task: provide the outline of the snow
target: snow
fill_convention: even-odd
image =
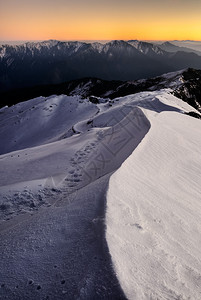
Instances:
[[[1,59],[5,57],[6,55],[6,47],[3,47],[3,45],[0,49],[0,57]]]
[[[29,147],[0,155],[0,182],[1,216],[0,231],[1,239],[0,250],[1,254],[0,269],[2,270],[0,296],[14,297],[22,299],[26,296],[30,299],[43,299],[48,296],[54,299],[63,299],[64,295],[69,299],[99,299],[110,297],[114,299],[125,299],[124,295],[114,273],[104,234],[104,222],[105,194],[109,177],[132,152],[149,129],[150,124],[146,117],[140,109],[131,107],[125,108],[118,101],[110,106],[104,103],[95,105],[85,99],[80,103],[77,97],[68,97],[64,99],[68,105],[74,101],[74,109],[81,113],[74,114],[73,127],[77,125],[82,132],[81,134],[74,134],[64,139],[32,147],[33,142],[25,130],[24,135],[29,141]],[[7,143],[7,133],[12,125],[13,119],[22,107],[25,114],[30,114],[29,108],[33,105],[39,108],[34,120],[41,129],[41,122],[44,118],[44,109],[48,100],[52,104],[57,102],[57,107],[63,104],[64,96],[53,97],[47,99],[41,98],[34,99],[3,110],[6,115],[5,122],[7,126],[4,132],[5,143]],[[90,118],[86,120],[86,110],[81,108],[86,106]],[[65,112],[66,120],[71,114],[66,108]],[[25,128],[19,127],[18,135],[23,132]],[[55,136],[55,132],[51,131],[52,140]],[[87,124],[89,119],[93,123]],[[79,108],[77,109],[77,99]]]
[[[8,60],[10,56],[9,51],[11,51],[11,56],[13,51],[14,52],[19,52],[22,54],[30,54],[33,56],[36,51],[38,52],[41,51],[41,54],[46,55],[48,50],[55,48],[55,50],[65,50],[65,54],[69,56],[73,54],[73,53],[77,53],[82,46],[87,44],[86,43],[77,41],[69,42],[71,41],[65,42],[54,40],[46,40],[48,41],[31,42],[21,43],[23,44],[9,45],[5,44],[0,46],[0,57],[2,60],[4,59]],[[51,52],[53,56],[55,56],[55,52]],[[9,67],[11,63],[8,62]]]
[[[73,95],[78,95],[82,96],[85,95],[85,94],[90,88],[92,84],[92,82],[90,79],[87,83],[83,84],[79,84],[71,93]]]
[[[0,297],[11,299],[85,299],[125,299],[125,295],[132,300],[136,293],[138,299],[150,299],[151,289],[163,299],[165,294],[163,287],[172,288],[165,297],[170,300],[175,291],[187,297],[190,290],[195,297],[200,290],[195,285],[199,272],[199,240],[193,245],[193,241],[198,238],[199,224],[197,224],[200,211],[199,196],[199,166],[200,160],[199,149],[200,121],[184,115],[184,112],[195,111],[192,107],[170,94],[171,89],[152,92],[144,92],[100,103],[94,104],[77,96],[54,95],[46,98],[40,97],[9,107],[5,107],[0,110],[0,138],[2,142],[0,146],[0,271]],[[174,267],[181,271],[181,285],[176,275]],[[188,266],[193,278],[189,279],[186,266]],[[189,245],[185,238],[190,233]],[[157,286],[152,273],[158,278]],[[140,207],[137,215],[135,207]],[[193,253],[188,253],[191,246]],[[165,257],[166,263],[162,264]],[[171,265],[172,260],[176,265]],[[167,271],[162,273],[162,268]],[[198,261],[196,266],[194,259]],[[106,198],[108,183],[109,187]]]
[[[173,107],[180,109],[183,113],[186,112],[196,112],[196,113],[201,115],[198,111],[186,102],[176,97],[171,94],[171,89],[164,89],[163,91],[167,92],[165,93],[158,93],[158,95],[156,97],[160,102]]]
[[[200,137],[201,133],[201,125],[200,121],[176,112],[162,112],[158,114],[148,114],[151,121],[151,129],[134,152],[111,177],[107,194],[107,211],[106,220],[107,228],[106,235],[109,248],[117,275],[121,285],[128,299],[199,299],[201,292],[201,255],[200,251],[201,243],[200,235],[201,227],[200,223],[201,205],[201,189],[200,185],[201,179],[200,173],[201,163],[200,149],[201,145]]]
[[[72,126],[77,122],[84,118],[87,118],[99,110],[91,103],[83,100],[77,96],[68,97],[64,95],[59,96],[53,96],[46,98],[41,97],[17,104],[13,107],[6,108],[1,114],[0,127],[0,139],[4,141],[0,146],[0,152],[1,154],[30,147],[41,145],[56,141],[60,139],[64,136],[68,136],[72,135]]]
[[[166,73],[161,76],[162,77],[166,79],[172,79],[173,77],[177,77],[178,75],[182,75],[182,73],[186,70],[184,69],[179,71]]]
[[[8,152],[0,156],[0,175],[1,197],[5,199],[2,204],[3,206],[7,200],[13,197],[16,203],[16,187],[12,187],[21,182],[32,192],[33,188],[36,192],[36,198],[40,198],[37,194],[37,184],[39,189],[53,178],[54,183],[58,182],[57,186],[65,183],[65,189],[69,193],[110,172],[119,167],[121,163],[131,152],[149,128],[149,123],[146,118],[137,107],[125,107],[118,103],[112,107],[107,104],[103,103],[95,105],[87,100],[82,101],[79,97],[55,96],[46,98],[40,97],[14,106],[3,110],[1,139],[5,141],[2,144],[2,152]],[[13,123],[20,112],[25,115],[20,120],[19,126],[13,129]],[[5,217],[13,210],[13,206],[9,205],[8,209],[3,212]],[[15,148],[14,150],[12,142],[17,135],[20,142],[14,144]],[[19,188],[22,194],[26,188]],[[119,151],[122,147],[126,148],[124,152]],[[143,126],[138,134],[139,126]],[[46,119],[46,107],[48,115]],[[22,119],[26,120],[24,125]],[[35,127],[32,125],[35,120]],[[139,135],[137,140],[135,135]],[[12,212],[13,217],[16,212]],[[53,110],[52,114],[49,112]],[[115,151],[112,150],[116,147]]]
[[[73,42],[74,46],[74,49],[75,53],[79,51],[78,50],[86,43],[78,42]],[[70,45],[72,44],[68,43],[69,47],[70,47]]]
[[[59,41],[57,40],[45,40],[47,41],[37,42],[29,42],[25,44],[24,43],[25,47],[31,48],[35,48],[39,50],[41,50],[42,47],[45,47],[49,49],[58,45]]]
[[[145,54],[149,54],[149,52],[151,52],[155,53],[159,55],[164,55],[164,50],[163,52],[160,48],[153,44],[149,43],[136,40],[131,40],[127,42],[129,43],[127,44],[129,44],[138,50],[142,53]]]
[[[104,44],[97,42],[91,44],[93,48],[94,49],[99,53],[101,53],[104,47]]]

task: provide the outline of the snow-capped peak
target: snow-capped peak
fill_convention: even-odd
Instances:
[[[103,50],[104,46],[105,45],[98,42],[95,42],[91,44],[92,48],[98,52],[99,53],[101,53]]]
[[[144,54],[149,55],[154,55],[152,54],[160,55],[164,55],[164,51],[157,46],[151,43],[139,41],[137,40],[130,40],[127,42],[139,51]]]

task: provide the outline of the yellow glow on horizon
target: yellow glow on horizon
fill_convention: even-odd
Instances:
[[[47,39],[70,40],[112,40],[116,39],[163,40],[184,39],[201,40],[201,1],[192,0],[191,5],[185,0],[179,0],[175,1],[171,0],[162,2],[158,0],[145,0],[137,1],[126,0],[123,2],[119,0],[114,0],[98,2],[90,0],[86,0],[88,6],[83,4],[80,0],[76,0],[69,2],[66,0],[59,0],[56,2],[52,0],[35,0],[33,3],[28,0],[8,0],[6,1],[0,0],[0,40],[42,40]]]

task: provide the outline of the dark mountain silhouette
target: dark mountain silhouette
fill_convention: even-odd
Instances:
[[[112,99],[144,91],[149,91],[158,90],[166,88],[171,88],[171,92],[176,96],[182,99],[194,107],[201,112],[201,70],[188,69],[186,70],[170,73],[149,79],[130,81],[117,81],[115,80],[109,81],[96,78],[87,78],[79,79],[55,85],[46,85],[23,88],[1,93],[1,99],[0,108],[6,105],[10,106],[14,104],[40,96],[61,95],[61,94],[72,95],[79,95],[83,98],[88,98],[93,102],[98,103],[100,98],[108,99],[112,100]]]
[[[135,41],[112,41],[104,45],[99,43],[65,42],[52,40],[36,43],[28,43],[14,46],[8,45],[4,45],[0,47],[0,93],[14,89],[41,85],[57,84],[66,81],[80,79],[86,77],[94,77],[106,80],[121,80],[125,81],[143,78],[149,78],[160,75],[167,72],[174,71],[190,67],[197,68],[201,68],[201,57],[193,53],[180,52],[172,53],[167,52],[150,43]]]

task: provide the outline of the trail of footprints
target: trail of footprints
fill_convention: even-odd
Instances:
[[[52,188],[48,188],[44,187],[40,190],[38,194],[35,194],[30,191],[26,189],[21,192],[17,192],[12,196],[12,200],[6,196],[2,197],[2,201],[0,201],[0,215],[2,220],[9,220],[16,215],[20,213],[28,212],[32,213],[37,210],[41,206],[51,206],[55,199],[60,200],[59,194],[62,194],[62,196],[70,194],[76,191],[83,182],[85,173],[84,172],[84,168],[97,145],[98,141],[94,141],[89,143],[84,147],[76,152],[74,156],[70,159],[70,166],[68,170],[67,176],[65,178],[65,187]],[[52,199],[52,201],[49,200]]]
[[[70,168],[66,177],[65,180],[67,183],[67,187],[73,190],[78,186],[78,184],[82,182],[83,180],[84,172],[83,172],[85,164],[88,162],[89,156],[91,156],[94,149],[95,149],[98,142],[99,141],[95,141],[88,144],[83,148],[77,151],[70,161]]]

